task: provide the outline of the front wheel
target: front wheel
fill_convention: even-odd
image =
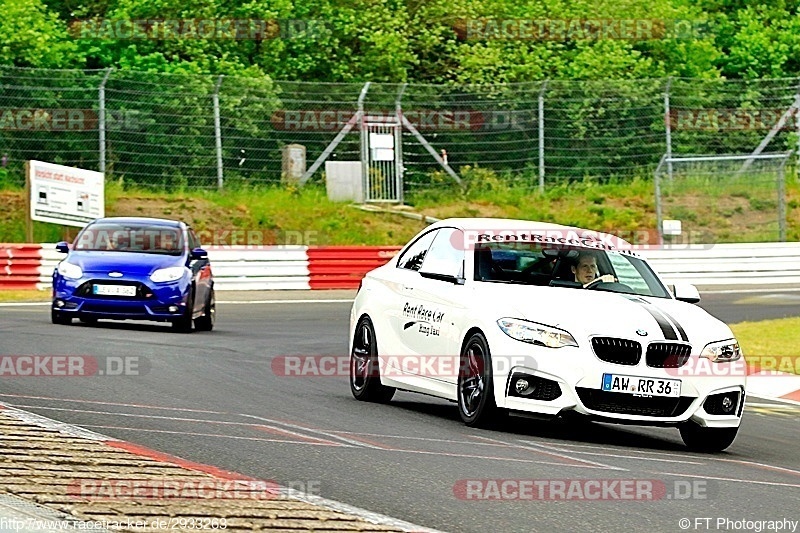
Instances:
[[[680,434],[686,446],[692,451],[705,452],[719,452],[724,450],[730,446],[734,441],[737,435],[738,427],[732,428],[714,428],[702,427],[693,422],[687,422],[679,427]]]
[[[72,322],[72,317],[66,316],[60,312],[54,309],[51,309],[51,321],[53,324],[66,325],[70,325]]]
[[[358,323],[354,332],[350,362],[350,386],[352,394],[357,400],[381,403],[388,403],[392,398],[396,389],[381,384],[378,358],[377,343],[373,324],[369,318],[365,316]]]
[[[216,310],[215,309],[215,298],[214,289],[211,288],[205,304],[203,315],[195,319],[195,328],[199,331],[212,331],[214,327]]]
[[[180,333],[191,333],[193,322],[192,318],[194,305],[194,292],[192,292],[187,302],[186,309],[179,318],[175,319],[172,323],[173,330]]]
[[[503,421],[505,412],[498,408],[495,401],[491,357],[487,341],[482,333],[474,333],[465,344],[461,354],[457,386],[459,411],[462,421],[467,425],[473,427],[488,427]]]

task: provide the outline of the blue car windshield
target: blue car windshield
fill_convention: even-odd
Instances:
[[[181,255],[184,249],[184,242],[181,228],[158,225],[145,225],[110,223],[94,223],[83,229],[76,239],[74,249],[82,251],[107,251],[175,255]]]

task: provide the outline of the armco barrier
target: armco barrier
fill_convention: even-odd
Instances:
[[[367,272],[385,263],[399,251],[400,247],[337,246],[330,247],[314,247],[308,249],[310,284],[310,289],[349,289],[358,288],[360,281]]]
[[[25,289],[36,289],[40,281],[40,271],[42,260],[42,244],[16,244],[0,243],[0,265],[3,269],[0,273],[0,290]]]
[[[639,253],[647,258],[654,268],[667,283],[681,282],[699,285],[737,285],[800,284],[800,243],[770,243],[699,245],[668,248],[656,250],[644,250]]]
[[[212,247],[208,249],[215,277],[215,284],[218,290],[317,289],[339,289],[356,288],[366,272],[386,262],[397,253],[400,247],[354,246],[310,247],[300,246],[266,246],[257,248],[245,246]],[[755,244],[725,244],[710,246],[677,247],[642,251],[667,283],[683,282],[704,285],[800,284],[800,243],[759,243]],[[36,244],[0,244],[0,290],[9,289],[49,288],[54,267],[64,256],[56,251],[53,243]]]

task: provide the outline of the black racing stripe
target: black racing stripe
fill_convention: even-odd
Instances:
[[[684,330],[677,321],[670,315],[654,306],[646,300],[633,296],[626,297],[631,301],[640,304],[657,322],[666,340],[678,340],[676,333],[676,328],[680,335],[682,340],[688,342],[689,339]]]
[[[675,330],[672,325],[664,316],[657,312],[654,312],[649,306],[642,305],[642,306],[657,322],[663,334],[665,339],[670,340],[679,340]]]
[[[676,319],[665,311],[660,309],[658,311],[668,318],[674,325],[681,337],[682,341],[688,342],[689,339],[685,331]]]

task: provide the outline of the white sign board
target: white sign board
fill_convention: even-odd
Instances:
[[[96,218],[104,217],[104,175],[98,172],[31,160],[29,164],[28,182],[30,192],[31,220],[82,227]]]
[[[682,226],[680,220],[662,220],[662,231],[664,235],[682,235]]]

